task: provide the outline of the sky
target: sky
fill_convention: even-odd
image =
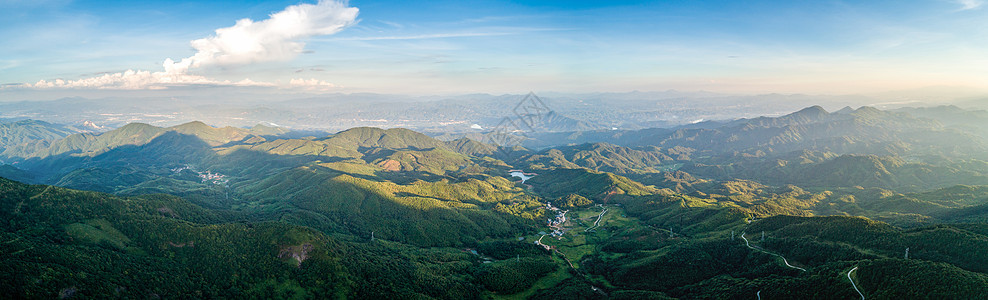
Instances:
[[[0,0],[0,98],[26,91],[95,95],[117,91],[178,90],[188,93],[218,87],[251,87],[291,93],[378,93],[401,94],[525,93],[529,91],[582,92],[609,92],[677,90],[699,90],[730,93],[779,93],[854,94],[941,87],[988,90],[988,6],[985,0],[866,1],[410,1],[126,1]]]

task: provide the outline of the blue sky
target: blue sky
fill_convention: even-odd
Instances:
[[[326,3],[299,8],[310,12],[330,10],[324,18],[307,25],[244,27],[243,35],[258,34],[264,51],[237,53],[239,44],[226,37],[217,37],[216,29],[234,27],[237,20],[250,19],[255,25],[290,7],[316,1],[145,1],[141,2],[0,0],[0,82],[8,89],[158,89],[176,85],[259,85],[288,91],[434,94],[453,93],[522,93],[529,91],[585,92],[680,89],[746,93],[866,93],[936,86],[961,86],[988,90],[988,7],[983,0],[872,1],[355,1],[335,6]],[[162,63],[170,58],[176,67],[167,72]],[[209,45],[192,47],[194,40],[203,40]]]

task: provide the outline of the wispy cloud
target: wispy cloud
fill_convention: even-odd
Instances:
[[[8,69],[11,68],[15,67],[19,65],[19,62],[14,60],[0,60],[0,70]]]
[[[960,5],[961,5],[960,11],[961,10],[966,10],[977,9],[984,5],[985,0],[957,0],[956,3]]]
[[[213,66],[225,66],[244,65],[259,62],[288,60],[304,52],[304,40],[311,37],[334,34],[357,22],[358,8],[348,7],[346,2],[334,0],[321,0],[315,4],[301,4],[290,6],[284,10],[270,15],[268,19],[256,22],[249,19],[241,19],[232,26],[215,30],[216,35],[191,41],[191,45],[197,52],[192,56],[176,61],[165,59],[162,65],[165,70],[156,72],[140,70],[131,70],[75,80],[42,80],[32,84],[23,84],[16,87],[40,88],[143,89],[163,89],[170,86],[185,85],[275,86],[276,84],[245,79],[240,81],[218,80],[191,73],[192,69]],[[307,80],[292,80],[288,86],[318,86],[327,87],[327,82]]]
[[[40,89],[63,88],[98,89],[164,89],[170,86],[189,85],[216,85],[239,86],[275,86],[275,84],[263,82],[258,82],[248,79],[235,82],[227,80],[217,80],[198,75],[179,73],[157,72],[128,70],[124,72],[104,74],[100,76],[85,78],[77,80],[66,80],[60,79],[50,80],[41,80],[34,84],[26,84],[18,86]]]
[[[378,22],[388,25],[394,28],[401,29],[405,27],[405,26],[399,23],[387,21],[382,20]]]
[[[319,39],[319,41],[365,41],[388,40],[414,40],[437,39],[451,38],[474,37],[504,36],[515,35],[520,35],[535,32],[565,31],[572,30],[571,28],[533,27],[493,26],[485,26],[469,29],[464,29],[459,32],[435,33],[400,35],[374,36],[338,37]]]
[[[512,35],[516,33],[496,32],[477,32],[473,33],[451,33],[429,34],[398,36],[388,36],[366,37],[358,37],[336,38],[330,40],[343,40],[362,41],[385,40],[409,40],[432,39],[452,38],[463,37],[475,37],[498,36]]]

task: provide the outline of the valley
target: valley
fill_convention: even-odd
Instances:
[[[401,1],[385,0],[143,1],[137,2],[0,0],[0,277],[0,299],[382,299],[573,300],[758,299],[988,299],[988,51],[988,0],[862,1]]]
[[[317,298],[412,298],[541,299],[860,298],[916,298],[988,294],[988,257],[979,250],[988,247],[988,135],[977,127],[952,125],[949,120],[976,112],[945,108],[920,111],[886,111],[866,107],[829,112],[815,105],[783,116],[702,123],[666,128],[528,134],[520,146],[500,147],[463,136],[434,137],[408,129],[359,127],[319,136],[302,136],[279,126],[214,127],[198,121],[166,127],[135,123],[97,134],[43,121],[19,121],[1,124],[0,211],[0,253],[5,294],[49,299],[65,293],[88,297]]]

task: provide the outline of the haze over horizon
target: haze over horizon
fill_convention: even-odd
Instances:
[[[667,1],[395,0],[162,1],[0,0],[0,261],[0,295],[14,299],[555,299],[986,299],[988,293],[988,47],[988,0]]]
[[[573,93],[677,90],[751,94],[756,93],[858,94],[879,95],[888,91],[924,91],[928,94],[984,95],[988,87],[988,53],[987,11],[982,0],[929,1],[849,3],[838,1],[824,3],[732,2],[726,1],[659,3],[653,1],[569,2],[492,1],[408,3],[397,1],[330,1],[197,2],[118,4],[88,1],[3,1],[0,5],[0,36],[7,44],[0,51],[0,101],[83,95],[96,98],[166,89],[168,94],[222,94],[229,90],[278,94],[371,93],[424,95],[478,93],[524,93],[531,90]]]

